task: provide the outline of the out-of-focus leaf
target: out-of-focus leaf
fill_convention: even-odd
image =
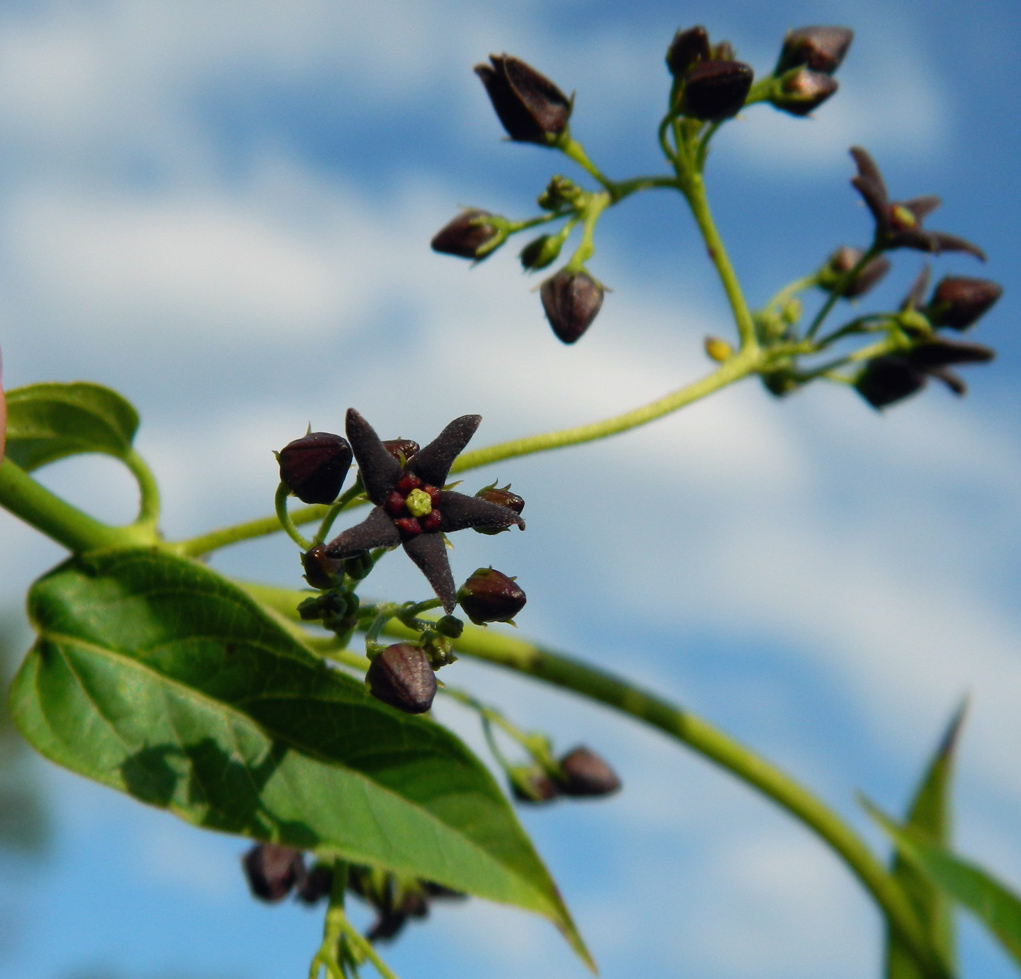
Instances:
[[[429,720],[400,713],[369,696],[363,683],[326,666],[279,626],[236,586],[201,564],[154,551],[131,549],[71,560],[39,580],[29,594],[29,613],[39,637],[14,682],[11,709],[22,732],[44,755],[73,770],[202,826],[378,866],[542,914],[558,925],[586,963],[591,962],[555,886],[491,774],[451,732]]]
[[[1021,965],[1021,899],[984,870],[957,857],[938,845],[931,844],[917,829],[899,826],[875,807],[869,806],[869,811],[892,839],[901,855],[934,886],[975,914],[1000,942],[1015,962]]]
[[[906,825],[923,835],[929,842],[945,848],[952,844],[952,825],[950,797],[955,749],[965,712],[963,703],[952,719],[920,782],[908,810]],[[955,956],[952,913],[949,899],[908,861],[898,849],[894,855],[893,874],[913,905],[933,946],[948,965],[953,966]],[[886,979],[924,979],[925,972],[895,930],[888,929],[887,942]]]
[[[116,392],[96,384],[76,382],[72,383],[42,383],[7,391],[7,455],[24,470],[30,471],[62,458],[79,453],[102,453],[124,459],[130,452],[139,421],[136,410]]]

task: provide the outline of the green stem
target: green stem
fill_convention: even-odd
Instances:
[[[743,350],[726,361],[713,373],[662,398],[641,407],[598,422],[508,441],[461,454],[454,462],[451,472],[462,472],[501,460],[593,441],[635,428],[660,418],[754,373],[761,365],[761,356],[757,348]]]
[[[354,483],[337,501],[330,505],[313,539],[313,544],[319,544],[326,540],[337,516],[345,509],[352,505],[353,501],[365,492],[360,474]]]
[[[744,297],[738,280],[711,215],[702,174],[691,169],[679,172],[685,195],[707,247],[710,258],[715,266],[732,310],[743,350],[754,350],[758,348],[753,319]]]
[[[44,487],[7,457],[0,464],[0,505],[15,515],[75,553],[80,553],[113,547],[154,545],[159,542],[155,527],[146,521],[123,527],[115,527],[101,522],[79,510]]]
[[[594,253],[594,234],[596,225],[601,214],[611,204],[611,197],[608,192],[590,194],[588,202],[584,209],[584,222],[581,242],[564,269],[574,272],[579,271],[583,268],[584,264]]]
[[[601,171],[590,160],[581,143],[569,136],[556,146],[570,159],[577,163],[598,182],[616,200],[615,191],[616,186],[613,181],[603,175]]]
[[[287,501],[291,491],[283,481],[279,483],[275,496],[275,506],[276,514],[282,528],[304,553],[309,551],[313,545],[296,528],[288,512]]]
[[[140,494],[140,503],[139,512],[134,523],[138,526],[156,528],[160,511],[160,498],[158,485],[152,472],[141,456],[132,449],[124,459],[125,463],[134,476],[138,485]]]
[[[791,298],[817,285],[819,280],[819,273],[815,272],[807,276],[793,281],[781,289],[772,297],[763,309],[767,311],[773,310],[781,311]]]
[[[280,532],[282,528],[278,516],[274,515],[229,526],[186,540],[166,544],[165,548],[172,553],[185,557],[199,557],[223,547]],[[290,514],[292,524],[299,525],[321,520],[328,510],[327,506],[316,504],[301,508]]]

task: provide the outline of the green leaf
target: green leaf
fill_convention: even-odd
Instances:
[[[201,564],[154,551],[131,549],[71,560],[35,583],[29,595],[29,612],[39,637],[15,680],[11,695],[12,714],[26,738],[55,762],[201,826],[376,865],[538,913],[554,921],[587,964],[593,964],[550,877],[492,775],[452,733],[430,720],[400,713],[369,696],[363,683],[327,666],[278,625],[236,586]]]
[[[910,805],[905,825],[921,834],[931,843],[944,847],[950,846],[952,834],[950,796],[955,748],[966,711],[963,703],[950,722],[923,776]],[[944,962],[952,966],[955,959],[953,924],[950,903],[946,896],[923,875],[897,850],[894,855],[892,875],[903,888],[915,909],[932,944]],[[886,979],[924,979],[925,972],[896,931],[888,929]]]
[[[115,391],[90,383],[46,383],[17,388],[6,393],[8,414],[6,454],[22,468],[30,471],[67,456],[82,453],[105,453],[124,460],[132,452],[132,444],[139,422],[135,409]]]
[[[1021,966],[1021,899],[984,870],[958,858],[943,848],[930,842],[916,828],[900,827],[876,808],[870,806],[870,812],[892,839],[903,857],[934,886],[974,913],[997,938],[1017,964]]]

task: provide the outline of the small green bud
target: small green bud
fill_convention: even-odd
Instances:
[[[558,258],[563,244],[563,240],[560,235],[543,235],[526,244],[520,253],[519,258],[524,269],[534,271],[547,267]]]

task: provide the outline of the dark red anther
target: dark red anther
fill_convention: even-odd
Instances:
[[[414,517],[396,518],[394,522],[401,533],[403,537],[414,537],[418,535],[422,532],[422,527],[417,518]]]
[[[442,515],[439,510],[434,508],[431,512],[420,520],[421,526],[424,531],[430,531],[438,529],[442,521]]]
[[[424,491],[429,495],[431,503],[434,508],[439,505],[442,489],[427,484],[422,487]]]
[[[405,510],[406,497],[397,491],[393,491],[386,499],[383,505],[385,510],[392,516],[396,517]]]
[[[395,488],[398,491],[406,495],[414,489],[418,489],[423,485],[421,480],[412,473],[405,473],[397,482]]]

